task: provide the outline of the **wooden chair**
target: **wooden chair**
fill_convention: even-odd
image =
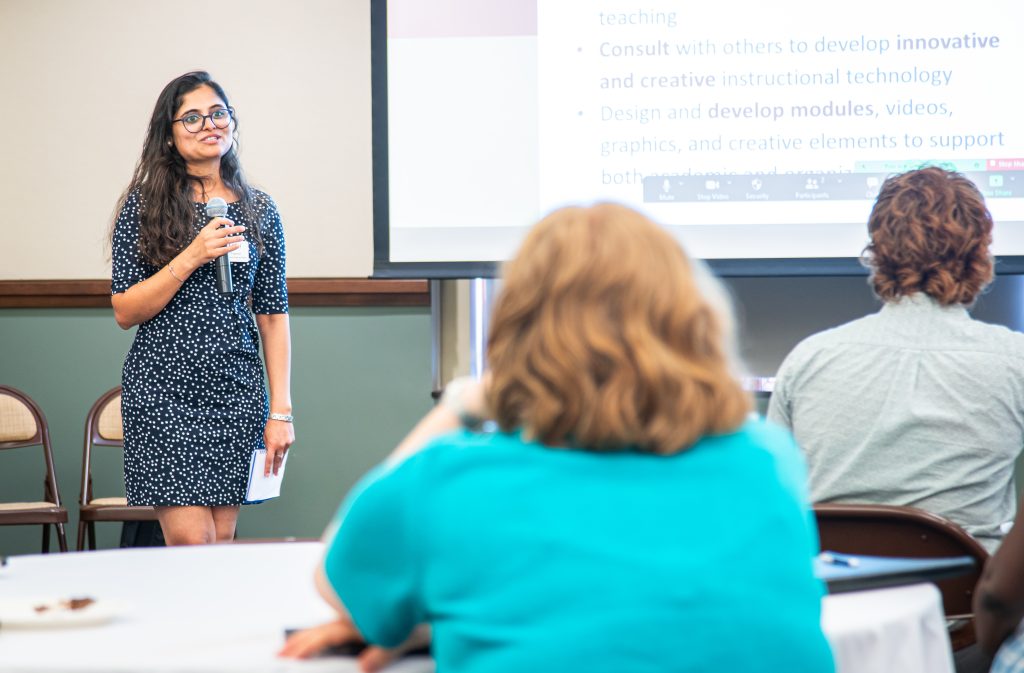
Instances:
[[[92,406],[86,419],[77,536],[77,550],[83,550],[87,533],[89,549],[96,549],[95,522],[156,521],[157,517],[154,508],[145,506],[128,506],[126,496],[94,498],[92,472],[93,447],[115,447],[123,451],[123,432],[121,410],[121,387],[117,386],[100,396]]]
[[[47,554],[50,549],[50,525],[55,526],[60,552],[68,551],[64,526],[68,521],[68,512],[61,504],[54,466],[51,441],[47,422],[43,413],[36,403],[25,393],[12,387],[0,385],[0,451],[35,446],[42,447],[45,470],[42,502],[0,502],[0,525],[42,525],[42,551]]]
[[[969,574],[935,582],[941,593],[954,651],[973,645],[975,641],[972,600],[974,590],[989,556],[984,547],[961,527],[945,518],[914,507],[830,503],[814,505],[822,550],[853,554],[917,558],[971,556],[976,562],[974,570]]]

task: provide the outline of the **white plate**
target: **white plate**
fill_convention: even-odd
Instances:
[[[127,605],[121,601],[94,599],[93,603],[78,609],[69,609],[65,603],[72,596],[62,597],[52,597],[0,599],[0,630],[10,628],[42,628],[88,626],[106,623],[127,611]],[[48,609],[41,611],[37,609],[44,606]]]

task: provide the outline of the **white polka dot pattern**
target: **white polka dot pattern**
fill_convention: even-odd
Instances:
[[[268,195],[254,190],[253,209],[260,226],[265,250],[260,256],[251,236],[253,223],[236,203],[229,204],[228,218],[247,227],[245,235],[250,245],[250,262],[231,262],[234,295],[223,298],[217,291],[214,263],[208,263],[194,272],[160,313],[140,325],[124,364],[122,376],[126,490],[130,505],[231,505],[243,503],[252,451],[264,448],[262,433],[269,412],[257,331],[252,313],[288,313],[283,230],[276,206]],[[142,260],[138,252],[139,202],[137,194],[131,194],[120,214],[113,235],[112,293],[122,292],[160,270]],[[196,226],[206,224],[203,204],[196,203]]]

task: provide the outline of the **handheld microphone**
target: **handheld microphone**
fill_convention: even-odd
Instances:
[[[229,257],[228,253],[216,258],[216,271],[218,292],[223,296],[230,296],[233,292],[233,283]],[[228,210],[227,204],[223,198],[219,197],[212,197],[206,205],[205,212],[208,218],[212,219],[216,217],[226,217]]]

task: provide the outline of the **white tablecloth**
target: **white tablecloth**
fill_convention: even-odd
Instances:
[[[265,672],[356,673],[354,659],[336,658],[299,662],[279,659],[274,655],[284,642],[284,629],[313,625],[331,618],[332,611],[315,592],[312,575],[322,553],[321,543],[284,543],[117,550],[13,557],[0,572],[0,600],[21,597],[36,598],[82,596],[127,603],[125,614],[100,626],[48,630],[0,629],[0,672],[11,673],[95,672],[110,673],[149,671],[160,673]],[[953,668],[939,593],[932,584],[827,596],[823,602],[823,626],[836,655],[838,673],[953,673]],[[389,673],[430,673],[434,667],[428,658],[406,659],[390,668]]]
[[[315,591],[312,574],[323,552],[321,543],[245,544],[119,550],[12,557],[0,573],[0,600],[22,597],[36,598],[86,596],[129,604],[124,615],[104,625],[55,629],[0,629],[0,669],[3,673],[98,672],[264,672],[355,673],[358,669],[352,658],[333,658],[302,662],[279,659],[274,655],[284,642],[284,629],[313,625],[331,618],[332,611]],[[423,673],[434,669],[428,658],[419,657],[392,666],[388,673]]]
[[[949,638],[942,607],[941,594],[933,584],[919,584],[877,590],[831,595],[823,600],[822,625],[834,652],[838,673],[953,673],[954,669]]]

